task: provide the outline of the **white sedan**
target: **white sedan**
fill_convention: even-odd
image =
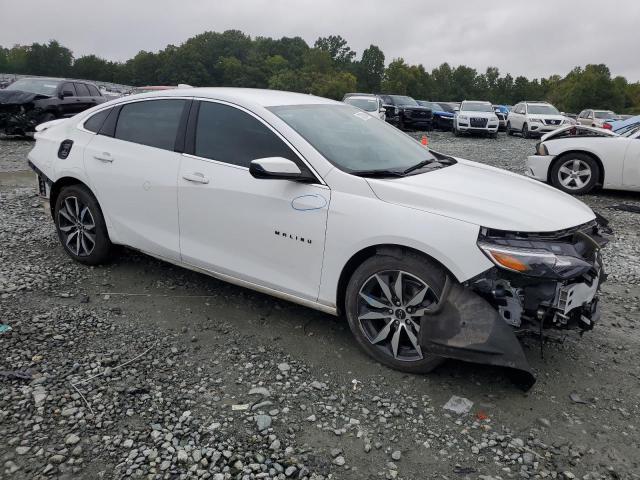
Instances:
[[[536,146],[536,154],[528,157],[526,176],[548,183],[565,192],[575,194],[585,194],[597,187],[633,191],[640,191],[640,126],[636,125],[620,135],[607,130],[583,126],[575,126],[565,127],[545,135]]]
[[[49,200],[60,243],[70,258],[89,265],[106,261],[113,245],[122,244],[183,267],[333,314],[344,314],[362,349],[386,365],[409,372],[427,372],[447,357],[520,369],[525,386],[534,381],[514,331],[575,327],[589,330],[598,319],[597,289],[603,276],[599,247],[605,243],[594,213],[581,202],[541,183],[499,169],[429,151],[409,136],[354,107],[319,97],[274,91],[217,88],[170,90],[117,99],[68,119],[40,125],[28,160],[38,176],[41,196]],[[594,242],[576,242],[576,231],[589,236]]]

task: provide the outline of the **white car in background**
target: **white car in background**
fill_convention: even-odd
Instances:
[[[640,124],[619,135],[606,130],[582,126],[566,127],[544,136],[536,147],[536,155],[528,156],[526,176],[548,183],[565,192],[575,194],[586,194],[598,186],[609,189],[640,191]]]
[[[595,214],[583,203],[555,189],[513,173],[431,151],[410,136],[352,106],[315,96],[257,89],[207,88],[162,91],[114,100],[70,118],[40,125],[29,161],[39,180],[40,194],[48,200],[62,248],[73,260],[92,265],[107,260],[113,244],[125,245],[168,262],[335,315],[344,314],[358,343],[367,353],[390,367],[413,373],[431,371],[445,357],[505,366],[522,371],[522,384],[531,386],[533,378],[515,333],[530,330],[539,334],[541,328],[592,328],[599,316],[597,292],[603,276],[599,248],[605,243]],[[587,235],[593,242],[577,241]]]
[[[461,103],[458,111],[454,114],[453,127],[454,135],[458,136],[463,133],[483,133],[489,135],[493,138],[498,138],[499,120],[491,103],[483,101],[470,101],[466,100]]]
[[[525,138],[529,138],[533,136],[539,136],[553,131],[563,126],[570,125],[571,121],[559,112],[557,108],[546,102],[525,102],[517,103],[510,112],[507,119],[507,134],[512,135],[519,132]]]
[[[359,108],[375,118],[378,118],[384,121],[386,117],[386,111],[383,105],[382,99],[375,95],[353,95],[344,99],[343,102],[349,105]]]

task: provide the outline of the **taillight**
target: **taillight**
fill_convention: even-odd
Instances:
[[[69,155],[73,144],[72,140],[67,139],[63,141],[60,145],[58,152],[58,158],[62,159],[66,159]]]
[[[602,128],[610,130],[612,130],[612,125],[606,122],[604,123]]]

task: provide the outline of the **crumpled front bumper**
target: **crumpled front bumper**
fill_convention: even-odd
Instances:
[[[572,278],[557,278],[529,277],[494,266],[482,274],[461,284],[449,279],[438,305],[426,315],[421,323],[420,342],[423,351],[444,357],[479,363],[506,367],[513,373],[515,382],[525,389],[532,387],[535,379],[518,339],[519,335],[531,333],[541,337],[546,329],[579,329],[583,331],[592,329],[600,318],[600,306],[597,295],[600,285],[606,278],[599,250],[608,242],[594,223],[563,232],[559,232],[554,241],[567,241],[572,238],[577,242],[584,242],[585,231],[591,233],[592,245],[588,251],[593,264],[591,268]]]

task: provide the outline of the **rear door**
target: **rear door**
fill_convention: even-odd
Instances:
[[[177,138],[181,123],[186,121],[186,115],[190,100],[162,98],[128,103],[114,108],[97,135],[89,143],[85,150],[85,168],[96,191],[102,208],[115,231],[118,242],[164,258],[178,260],[180,256],[179,249],[177,194],[177,177],[182,154],[175,151]]]
[[[264,287],[311,300],[317,300],[322,265],[327,215],[331,192],[319,179],[318,184],[300,183],[296,181],[256,179],[248,171],[251,160],[269,157],[285,157],[295,162],[302,171],[309,170],[298,154],[269,126],[250,112],[228,104],[202,101],[190,117],[186,150],[178,177],[178,202],[180,214],[180,242],[183,262]]]
[[[79,111],[83,111],[91,107],[96,105],[95,101],[92,97],[88,88],[84,83],[74,82],[75,87],[77,95],[77,103]]]

